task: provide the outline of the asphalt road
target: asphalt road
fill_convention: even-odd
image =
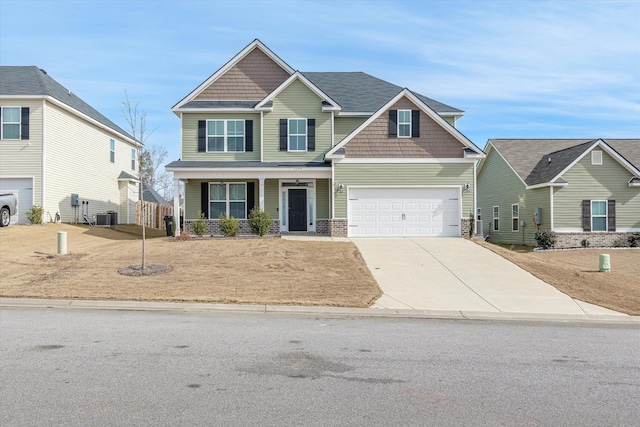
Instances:
[[[0,425],[5,426],[129,426],[140,425],[171,426],[211,426],[376,425],[557,426],[637,426],[640,422],[640,330],[637,325],[612,325],[352,318],[270,315],[155,313],[5,308],[0,313]]]

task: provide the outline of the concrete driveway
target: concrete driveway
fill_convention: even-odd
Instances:
[[[375,304],[374,308],[440,310],[501,313],[572,315],[598,315],[623,314],[571,298],[517,266],[496,254],[468,240],[459,238],[427,238],[367,239],[350,239],[356,244],[384,294]]]

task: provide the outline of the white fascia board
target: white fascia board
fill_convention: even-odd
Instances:
[[[414,164],[418,163],[429,164],[449,164],[464,163],[471,164],[475,162],[475,159],[459,158],[343,158],[339,163],[366,164],[383,164],[387,163],[396,164]],[[332,159],[337,159],[336,157],[332,157]]]
[[[640,187],[640,182],[634,182],[632,181],[633,179],[629,181],[628,184],[629,187]]]
[[[181,112],[196,113],[226,113],[228,112],[233,113],[239,112],[248,113],[258,113],[254,108],[243,108],[238,107],[234,108],[179,108],[173,112],[177,114]]]
[[[489,139],[485,147],[485,157],[481,159],[478,163],[477,170],[478,175],[486,162],[486,158],[488,157],[490,152],[493,148],[493,145],[491,144],[491,140]]]
[[[324,101],[332,104],[334,111],[339,111],[341,108],[338,103],[321,90],[310,81],[300,72],[298,71],[291,75],[288,79],[266,96],[261,102],[257,104],[255,108],[258,109],[264,108],[264,104],[271,101],[292,83],[296,80],[299,80],[320,98]]]
[[[437,113],[417,97],[408,89],[404,88],[394,97],[379,109],[364,122],[337,145],[327,153],[326,157],[330,159],[334,152],[343,147],[364,129],[385,112],[389,110],[392,106],[405,96],[423,111],[427,115],[439,124],[457,140],[463,144],[464,146],[480,153],[484,152]]]
[[[60,101],[50,96],[46,96],[44,99],[48,102],[50,102],[55,105],[100,128],[116,136],[134,146],[138,148],[144,146],[140,142],[136,141],[107,126],[88,116]]]
[[[117,180],[120,182],[133,182],[138,183],[141,181],[137,178],[131,177],[133,178],[118,178]]]
[[[301,168],[263,168],[241,169],[233,169],[229,168],[223,169],[206,169],[198,170],[197,169],[172,169],[175,179],[183,180],[187,179],[256,179],[260,178],[271,179],[287,179],[306,178],[331,179],[331,168],[325,168],[322,170],[312,170]]]
[[[465,159],[469,159],[478,160],[483,159],[487,156],[483,153],[469,154],[465,152],[464,153],[464,157]]]
[[[342,116],[347,117],[368,117],[374,114],[376,112],[347,112],[342,111],[338,112],[337,116],[342,117]]]
[[[258,48],[290,75],[294,73],[294,71],[291,67],[268,48],[259,40],[256,39],[248,45],[194,90],[172,107],[174,111],[186,103],[192,100],[205,90],[206,88],[239,62],[246,56],[256,48]]]
[[[581,160],[593,150],[597,147],[601,148],[617,161],[626,169],[630,172],[635,175],[640,176],[640,171],[623,158],[604,141],[602,139],[598,139],[578,157],[564,169],[553,178],[550,182],[554,182]]]
[[[550,187],[564,187],[568,185],[568,183],[555,183],[545,182],[547,183],[535,184],[537,185],[526,186],[526,190],[532,189],[536,189]]]

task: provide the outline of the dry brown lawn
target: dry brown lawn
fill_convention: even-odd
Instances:
[[[488,248],[558,289],[562,292],[574,298],[611,309],[633,315],[640,315],[640,249],[586,249],[534,252],[530,250],[513,250],[482,241],[477,242],[483,246]],[[599,273],[599,256],[602,252],[610,255],[612,271],[608,273]]]
[[[145,245],[146,263],[169,265],[174,269],[168,274],[137,277],[125,276],[118,273],[118,269],[132,265],[140,265],[142,244],[135,227],[121,227],[125,232],[105,228],[59,224],[41,225],[16,225],[0,229],[0,297],[31,297],[61,299],[85,299],[205,302],[369,307],[382,293],[355,245],[349,242],[292,241],[273,237],[226,239],[219,238],[179,241],[165,237],[148,238]],[[68,255],[57,255],[57,231],[67,231]],[[148,235],[163,236],[164,232],[148,229]]]

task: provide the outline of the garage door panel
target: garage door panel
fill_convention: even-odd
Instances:
[[[459,236],[459,224],[460,219],[458,189],[452,188],[371,188],[369,189],[351,189],[349,201],[349,235],[353,237],[436,236]]]
[[[33,205],[33,178],[0,178],[0,191],[5,192],[11,192],[16,195],[18,202],[16,215],[11,217],[11,224],[24,224],[29,223],[27,212]]]

